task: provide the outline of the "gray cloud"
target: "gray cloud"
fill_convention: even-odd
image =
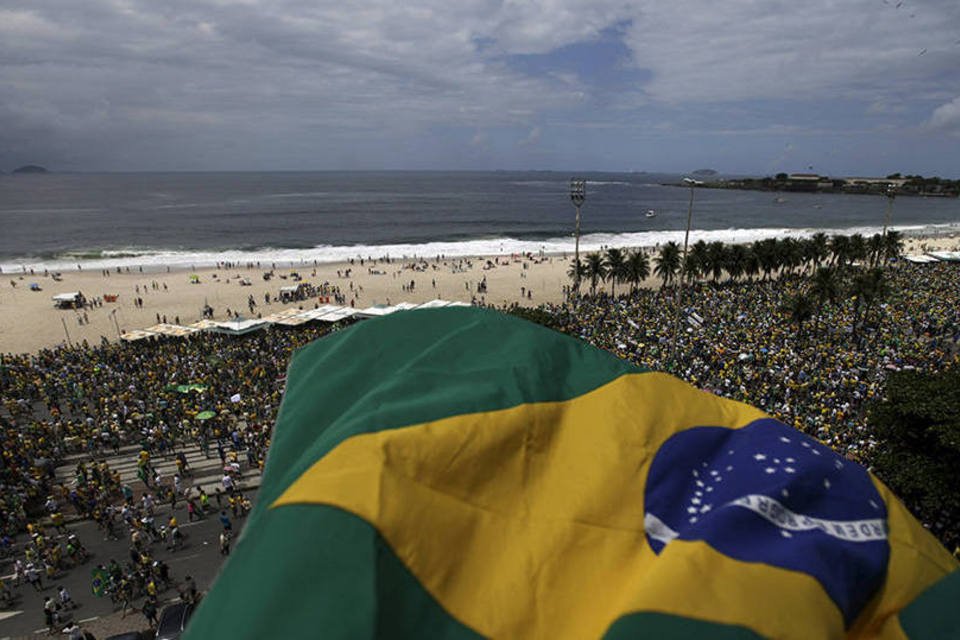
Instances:
[[[946,131],[960,136],[960,96],[951,101],[936,108],[926,124],[929,129],[935,131]]]
[[[496,0],[370,0],[350,3],[297,0],[169,0],[0,0],[0,166],[38,161],[75,169],[254,168],[405,166],[413,156],[424,166],[449,166],[459,145],[466,155],[477,148],[474,133],[484,131],[485,162],[500,163],[494,139],[514,140],[506,154],[562,164],[576,157],[563,155],[579,134],[587,137],[599,127],[663,135],[663,124],[698,131],[714,120],[717,133],[766,130],[772,137],[809,126],[791,123],[791,113],[757,122],[749,100],[778,100],[831,105],[838,101],[862,103],[860,110],[876,119],[916,117],[917,126],[938,105],[927,125],[948,128],[960,89],[958,33],[960,4],[945,0],[907,3],[899,10],[881,0],[862,2],[745,0],[720,6],[707,0],[670,1],[550,0],[507,2]],[[622,30],[632,63],[650,79],[602,96],[603,86],[585,91],[576,74],[564,69],[540,76],[526,75],[504,64],[504,55],[549,53],[571,44],[592,42],[614,26]],[[436,143],[436,131],[463,130],[460,142]],[[626,144],[610,158],[627,158],[631,152]],[[525,144],[516,144],[516,131],[529,132]],[[561,144],[551,145],[550,135],[565,135]],[[547,158],[542,148],[559,150]]]

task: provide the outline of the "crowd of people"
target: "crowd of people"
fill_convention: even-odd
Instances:
[[[905,369],[936,371],[960,363],[960,265],[947,263],[916,265],[905,263],[888,270],[889,296],[872,310],[867,322],[849,297],[821,305],[814,316],[799,327],[789,308],[789,301],[809,285],[809,278],[798,275],[734,284],[691,282],[684,290],[675,286],[658,289],[641,289],[613,298],[605,293],[575,297],[565,304],[541,306],[558,328],[646,368],[670,372],[703,389],[755,406],[815,437],[842,454],[869,467],[877,441],[866,424],[865,407],[870,400],[881,397],[889,371]],[[952,549],[960,543],[959,523],[932,519],[925,523]],[[677,295],[683,295],[675,351],[673,343]]]
[[[48,349],[34,354],[0,355],[0,522],[5,560],[13,565],[17,584],[35,588],[86,561],[87,551],[64,522],[76,518],[93,520],[130,560],[100,563],[104,590],[125,610],[135,597],[153,598],[175,581],[149,550],[160,543],[175,549],[179,533],[174,510],[182,504],[189,520],[218,513],[223,527],[218,550],[229,554],[232,529],[230,518],[242,517],[252,505],[240,489],[242,469],[262,469],[292,351],[340,327],[308,325],[294,330],[277,328],[240,337],[202,334],[190,338]],[[798,327],[785,302],[810,283],[806,276],[794,275],[729,284],[697,282],[662,288],[572,296],[563,304],[540,306],[557,328],[647,368],[670,371],[699,387],[756,406],[814,436],[848,457],[868,464],[877,442],[865,425],[865,403],[881,395],[888,371],[903,369],[938,370],[960,362],[960,266],[952,264],[898,265],[888,270],[889,294],[872,312],[870,323],[848,298],[819,306],[816,319]],[[222,481],[208,492],[187,481],[190,471],[183,449],[197,445],[207,457],[218,456],[226,469]],[[130,449],[137,462],[137,481],[126,483],[106,459]],[[951,549],[960,541],[955,522],[926,522]],[[176,460],[176,472],[164,478],[153,461]],[[158,526],[154,520],[159,506],[169,504],[170,520]],[[77,462],[70,478],[58,473],[68,456]],[[673,330],[678,294],[682,297],[678,335]],[[182,589],[183,597],[196,598],[196,585]],[[2,584],[4,598],[11,586]]]
[[[127,562],[95,558],[84,571],[101,562],[94,574],[103,574],[101,592],[126,612],[136,598],[145,598],[138,610],[156,613],[159,594],[176,583],[151,549],[177,550],[183,540],[178,519],[219,518],[222,527],[219,549],[226,556],[233,533],[232,519],[244,517],[253,506],[243,489],[243,474],[262,470],[291,352],[332,330],[327,327],[308,327],[296,330],[277,330],[236,338],[207,333],[188,340],[62,347],[27,355],[0,355],[0,523],[4,569],[14,578],[0,589],[7,605],[24,589],[43,591],[90,558],[72,525],[78,520],[94,521],[105,539],[115,540],[118,559],[129,555]],[[223,465],[215,484],[195,487],[186,454],[187,447]],[[51,629],[64,622],[56,598],[44,603],[44,616]],[[136,479],[123,478],[110,462],[128,459],[136,464]]]

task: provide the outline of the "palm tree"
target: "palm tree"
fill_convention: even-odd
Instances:
[[[815,311],[814,304],[811,298],[802,293],[798,293],[788,299],[781,309],[790,315],[790,320],[798,325],[798,339],[802,339],[804,323],[812,317]]]
[[[587,275],[591,282],[591,295],[595,294],[596,288],[598,281],[605,281],[607,276],[607,271],[602,256],[598,253],[591,253],[587,257],[586,267]]]
[[[604,257],[604,264],[611,282],[611,296],[615,296],[615,286],[617,282],[626,280],[626,259],[621,249],[615,248],[609,248]]]
[[[699,240],[691,246],[688,255],[687,275],[691,277],[698,278],[706,274],[709,261],[709,254],[707,242]]]
[[[883,269],[874,268],[859,272],[851,282],[850,295],[855,296],[854,305],[854,321],[852,337],[856,341],[858,327],[861,323],[865,324],[872,308],[886,297],[889,291],[889,286],[885,278]]]
[[[884,254],[886,260],[896,260],[901,256],[903,249],[903,235],[900,231],[894,230],[888,230],[885,240]]]
[[[825,303],[836,304],[839,299],[841,291],[839,278],[836,268],[820,267],[815,273],[811,279],[809,294],[815,298],[817,302],[817,307],[819,311],[815,328],[815,334],[819,334],[820,323]]]
[[[718,280],[722,274],[725,266],[726,260],[727,247],[722,242],[716,241],[708,244],[708,269],[714,282]]]
[[[885,244],[884,238],[879,232],[870,237],[867,241],[868,262],[871,268],[879,264],[882,259],[882,255],[884,250]]]
[[[829,256],[828,239],[825,233],[821,232],[816,232],[810,239],[810,255],[814,269],[819,268],[820,264]]]
[[[761,265],[759,257],[756,250],[756,244],[745,246],[746,256],[744,266],[744,272],[750,281],[760,273],[761,269]]]
[[[748,255],[748,250],[746,246],[741,244],[734,244],[727,248],[726,263],[726,269],[732,281],[736,282],[741,275],[745,272]]]
[[[633,291],[647,279],[650,275],[650,265],[649,260],[645,252],[641,249],[637,249],[629,254],[626,260],[627,274],[627,281],[631,283]]]
[[[792,275],[795,268],[801,264],[803,256],[801,244],[794,238],[787,237],[779,242],[779,255],[781,267],[781,274],[786,273]]]
[[[587,266],[581,261],[574,259],[571,263],[566,274],[574,281],[574,290],[579,291],[579,285],[581,280],[587,276]]]
[[[848,259],[850,246],[849,237],[842,235],[835,235],[831,237],[830,244],[831,259],[830,266],[838,265],[841,268],[845,267]]]
[[[849,257],[851,261],[862,261],[866,259],[867,255],[867,242],[862,234],[857,233],[850,236],[849,241]]]
[[[779,248],[777,239],[773,238],[768,238],[754,243],[754,251],[758,258],[765,279],[769,278],[771,272],[777,269],[779,265]]]
[[[673,280],[680,268],[681,256],[680,246],[676,242],[672,241],[663,245],[656,259],[656,266],[654,271],[663,281],[663,287],[668,286]]]

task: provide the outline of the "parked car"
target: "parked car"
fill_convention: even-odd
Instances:
[[[194,605],[190,603],[178,602],[167,606],[162,610],[157,629],[155,640],[178,640],[181,636],[194,609]]]

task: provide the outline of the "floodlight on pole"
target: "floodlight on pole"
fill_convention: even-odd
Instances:
[[[675,311],[673,337],[671,351],[671,362],[674,367],[677,363],[677,343],[680,324],[680,312],[682,307],[686,283],[685,283],[687,268],[687,258],[690,230],[691,230],[694,195],[695,188],[704,182],[690,178],[684,178],[682,182],[690,188],[690,193],[684,241],[680,267],[680,283],[677,295],[677,301]]]
[[[581,207],[585,200],[586,195],[585,186],[585,180],[573,178],[570,181],[570,196],[576,210],[575,227],[575,260],[574,264],[575,278],[575,290],[579,292],[581,273],[581,266],[579,255],[579,247],[581,220]]]

